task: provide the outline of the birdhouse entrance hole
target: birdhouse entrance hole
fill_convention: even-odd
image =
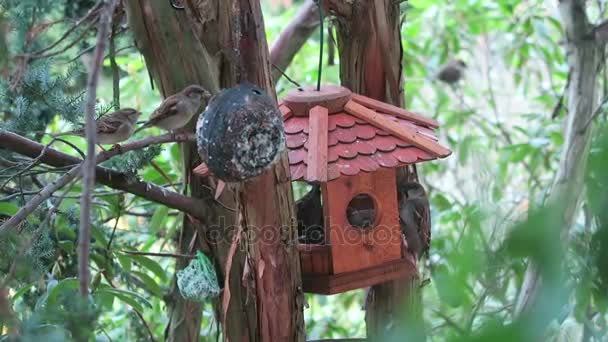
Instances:
[[[377,214],[377,207],[376,202],[373,197],[367,194],[358,194],[348,204],[346,213],[348,222],[353,228],[362,229],[370,229],[376,226],[378,221]]]

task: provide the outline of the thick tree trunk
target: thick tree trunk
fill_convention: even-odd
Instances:
[[[224,301],[216,307],[223,325],[224,340],[229,341],[304,341],[304,336],[299,258],[295,248],[296,232],[293,222],[294,210],[286,154],[278,163],[262,175],[238,186],[236,191],[225,191],[219,200],[238,210],[237,215],[210,201],[201,209],[209,214],[207,222],[192,222],[186,219],[180,240],[180,252],[187,253],[192,240],[205,229],[205,239],[215,258],[216,264],[223,279],[228,258],[232,261],[228,282],[229,292],[224,289]],[[128,3],[132,13],[139,13],[140,20],[131,19],[140,49],[145,55],[147,63],[165,96],[174,92],[189,83],[198,83],[217,93],[218,86],[225,88],[245,81],[259,85],[272,96],[276,96],[272,85],[268,52],[260,4],[254,0],[216,1],[218,2],[187,0],[185,11],[176,11],[170,7],[168,0],[133,0]],[[170,314],[170,322],[167,332],[169,341],[197,341],[200,328],[200,306],[183,300],[174,290]],[[195,145],[187,145],[184,149],[185,170],[184,179],[189,180],[191,195],[211,197],[199,178],[191,175],[190,171],[198,162]],[[230,255],[230,247],[237,227],[243,227],[244,235],[234,255]],[[204,180],[206,186],[214,186],[210,180]]]
[[[164,97],[174,94],[190,84],[200,84],[216,94],[219,90],[216,70],[208,54],[195,37],[183,13],[172,9],[168,1],[160,0],[127,0],[127,10],[130,25],[135,37],[136,45],[145,57],[147,68]],[[167,298],[169,321],[165,334],[166,341],[198,341],[201,327],[202,308],[200,304],[184,300],[179,293],[174,279],[171,292]],[[200,248],[200,244],[191,242],[196,238],[198,232],[202,233],[204,228],[208,228],[222,217],[222,222],[228,226],[234,222],[234,214],[210,202],[205,202],[205,206],[200,208],[201,212],[205,212],[208,218],[207,222],[200,222],[188,216],[185,217],[178,241],[178,254],[192,254],[192,248]],[[184,192],[199,198],[209,197],[209,193],[205,193],[201,180],[191,175],[191,170],[196,166],[198,159],[195,143],[182,143],[183,175],[186,185]],[[186,267],[189,260],[177,259],[176,270]],[[222,270],[222,257],[216,257],[217,267]],[[227,254],[219,253],[215,256]],[[195,127],[193,122],[190,127]]]
[[[584,172],[586,167],[593,130],[593,117],[597,103],[598,65],[604,42],[595,40],[591,35],[593,27],[589,22],[586,13],[585,2],[581,0],[560,0],[559,8],[568,41],[568,62],[570,69],[570,82],[567,99],[568,113],[564,136],[565,140],[558,170],[553,184],[548,202],[552,204],[563,204],[561,216],[561,231],[562,241],[566,244],[569,240],[569,232],[574,222],[584,184]],[[530,260],[519,295],[515,310],[516,316],[525,313],[533,307],[538,298],[542,283],[541,275],[543,272],[535,262]]]
[[[329,1],[329,9],[336,13],[338,20],[337,30],[340,61],[340,74],[343,85],[358,93],[400,106],[403,102],[403,92],[401,86],[402,67],[401,63],[402,53],[398,2],[390,0],[354,1],[349,7],[343,1]],[[418,302],[417,279],[401,279],[371,287],[366,299],[366,318],[368,339],[379,342],[399,328],[398,316],[402,311],[402,305],[410,305]],[[398,182],[417,179],[415,168],[408,169],[399,169]]]

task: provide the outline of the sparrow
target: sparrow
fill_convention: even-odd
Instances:
[[[203,101],[207,101],[211,98],[211,94],[201,86],[197,85],[190,85],[179,92],[166,98],[155,111],[151,114],[150,119],[134,132],[136,133],[150,126],[156,126],[166,130],[175,130],[184,127],[198,111]]]
[[[399,213],[401,229],[406,241],[408,245],[408,249],[417,259],[424,255],[428,252],[431,240],[431,222],[429,202],[424,188],[419,183],[413,182],[409,182],[399,186],[398,190],[399,200]]]
[[[437,78],[441,81],[446,83],[450,85],[453,85],[463,78],[465,70],[467,66],[462,60],[458,59],[454,59],[443,65],[437,75]]]
[[[135,124],[142,113],[132,108],[122,108],[120,110],[106,114],[96,120],[97,136],[97,144],[117,144],[130,138],[133,134],[135,130]],[[58,135],[66,135],[85,136],[85,128],[81,128],[73,131],[60,134]]]
[[[365,229],[373,227],[375,220],[375,209],[354,209],[348,206],[347,211],[347,218],[349,223],[356,228]]]
[[[320,185],[315,184],[306,195],[296,202],[296,213],[298,225],[298,234],[300,243],[315,244],[322,244],[325,242],[324,223],[323,208],[321,202],[321,192]]]

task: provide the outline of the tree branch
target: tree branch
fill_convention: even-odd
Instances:
[[[271,63],[277,67],[271,71],[274,84],[281,78],[282,74],[280,70],[285,70],[291,63],[294,57],[319,25],[319,16],[316,5],[313,0],[306,0],[295,17],[280,34],[271,49],[270,56]]]
[[[96,42],[96,46],[87,82],[87,93],[85,105],[85,134],[87,142],[87,153],[82,167],[83,185],[81,199],[80,222],[78,270],[80,294],[86,299],[89,294],[90,272],[89,266],[90,252],[90,248],[92,197],[95,185],[95,172],[97,156],[95,152],[97,140],[97,127],[95,113],[95,108],[99,78],[105,50],[107,43],[106,38],[109,34],[112,23],[112,16],[116,4],[116,0],[106,0],[105,4],[100,17]]]
[[[186,213],[197,219],[205,220],[205,216],[199,212],[203,201],[179,194],[153,184],[137,180],[130,180],[125,174],[98,166],[96,170],[96,181],[117,190],[121,190]],[[171,133],[161,136],[151,137],[100,153],[98,157],[98,163],[109,159],[114,156],[156,144],[171,142],[184,142],[192,140],[192,135]],[[3,131],[0,135],[0,148],[9,150],[31,158],[36,158],[40,156],[45,146],[14,133]],[[82,159],[74,157],[51,148],[47,148],[45,153],[40,158],[39,162],[56,167],[76,166],[81,163]]]
[[[600,60],[600,46],[597,41],[589,37],[592,27],[587,18],[584,0],[560,0],[559,7],[569,46],[568,62],[572,76],[568,91],[568,113],[564,136],[565,140],[558,169],[550,192],[549,203],[563,203],[563,210],[560,214],[560,226],[561,240],[564,244],[569,241],[569,231],[574,222],[582,191],[584,187],[584,176],[591,142],[593,127],[592,120],[596,104],[597,84],[597,67]],[[535,260],[530,260],[519,293],[515,309],[515,315],[520,316],[534,308],[542,288],[544,271]]]

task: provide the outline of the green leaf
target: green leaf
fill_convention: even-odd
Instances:
[[[108,242],[104,232],[103,230],[96,226],[93,226],[91,230],[91,234],[94,239],[95,239],[95,243],[105,248],[106,247]]]
[[[31,283],[24,286],[24,287],[20,289],[13,295],[11,299],[13,303],[19,298],[25,294],[26,292],[30,291],[35,284],[36,283]]]
[[[132,256],[128,254],[117,253],[116,255],[119,262],[125,272],[130,273],[132,264],[131,260],[133,259],[133,256]]]
[[[16,214],[20,208],[15,205],[15,204],[7,202],[0,202],[0,214],[8,216],[12,216]]]
[[[163,281],[167,281],[167,275],[165,270],[155,261],[147,257],[138,255],[133,255],[132,258],[134,260],[143,267],[149,270],[153,273]]]
[[[52,289],[48,291],[48,295],[46,299],[46,305],[50,306],[54,306],[59,296],[63,293],[70,290],[74,290],[78,288],[79,283],[78,279],[74,278],[67,278],[58,282]]]
[[[95,302],[100,304],[105,308],[108,310],[111,310],[116,296],[114,293],[112,293],[105,291],[101,290],[97,290],[93,295],[94,299],[95,297]]]
[[[103,293],[107,293],[112,295],[129,305],[139,312],[144,312],[144,306],[148,308],[152,308],[152,304],[144,297],[134,292],[119,289],[111,288],[101,288],[96,292]]]
[[[136,275],[143,283],[145,288],[150,292],[161,299],[163,296],[163,291],[153,278],[142,272],[137,271],[133,271],[132,274]]]
[[[75,249],[75,245],[73,241],[65,240],[58,242],[60,248],[66,252],[69,253],[74,253]]]
[[[154,214],[151,219],[150,226],[150,233],[153,235],[157,233],[162,227],[164,223],[168,216],[168,214],[169,208],[165,206],[159,206]]]

